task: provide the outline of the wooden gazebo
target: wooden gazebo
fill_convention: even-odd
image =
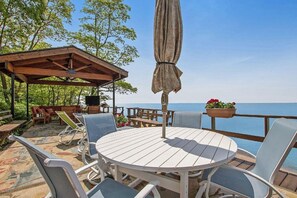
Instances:
[[[66,47],[61,47],[37,50],[12,53],[0,55],[0,71],[11,77],[11,84],[12,88],[11,93],[11,112],[14,116],[14,81],[23,82],[27,84],[27,116],[29,116],[28,111],[28,96],[29,84],[65,85],[66,86],[93,86],[98,87],[113,83],[113,106],[115,106],[115,95],[114,82],[127,77],[128,76],[128,72],[114,65],[88,53],[74,46],[68,46]],[[49,77],[57,77],[53,79],[46,79]]]

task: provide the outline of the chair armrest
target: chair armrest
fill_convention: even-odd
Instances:
[[[283,196],[282,193],[278,190],[270,183],[261,177],[257,175],[250,171],[248,171],[244,169],[242,169],[235,167],[227,165],[224,165],[220,167],[222,168],[226,168],[231,169],[242,172],[260,181],[269,187],[274,191],[282,198],[284,198],[284,194]]]
[[[256,159],[256,156],[250,152],[241,148],[238,148],[238,151],[236,152],[241,153],[248,156],[249,157],[254,158],[252,159]]]
[[[77,175],[90,168],[94,166],[98,165],[98,161],[96,160],[94,161],[93,162],[82,167],[76,170],[75,171],[75,172]]]
[[[156,187],[159,183],[159,181],[152,181],[144,187],[135,197],[136,198],[144,198],[151,192],[153,193],[154,197],[155,198],[159,198],[161,197],[157,189],[156,188]]]

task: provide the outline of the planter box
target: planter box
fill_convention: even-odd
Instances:
[[[206,111],[208,115],[208,116],[213,117],[229,118],[233,117],[234,113],[235,115],[236,109],[234,108],[230,109],[216,108],[209,108],[211,109],[206,109]]]

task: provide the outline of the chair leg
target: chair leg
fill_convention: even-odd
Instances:
[[[202,182],[200,185],[199,189],[195,197],[196,198],[201,198],[205,191],[207,187],[207,182]]]

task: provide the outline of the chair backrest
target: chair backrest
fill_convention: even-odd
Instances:
[[[17,141],[26,147],[33,160],[37,166],[40,172],[49,186],[53,198],[66,197],[71,197],[75,198],[82,197],[87,197],[73,169],[69,163],[61,159],[59,159],[49,153],[38,147],[29,141],[25,138],[18,136],[11,135],[9,138],[11,140]]]
[[[56,113],[59,117],[59,118],[73,129],[76,129],[78,127],[76,123],[63,111],[56,111]]]
[[[114,116],[110,113],[103,113],[99,114],[83,115],[84,120],[87,134],[88,142],[95,142],[102,137],[107,134],[117,131]],[[93,155],[97,153],[95,146],[96,145],[89,144],[89,155]]]
[[[84,119],[82,115],[85,115],[82,113],[73,113],[74,117],[82,124],[84,125]]]
[[[181,127],[194,128],[201,129],[202,125],[201,127],[202,112],[174,112],[173,121],[172,126],[175,127]]]
[[[256,164],[252,172],[260,176],[270,182],[273,182],[275,175],[282,165],[283,163],[297,139],[297,122],[282,118],[280,119],[276,119],[273,124],[257,153],[256,160]]]
[[[31,107],[32,115],[36,116],[37,112],[36,107]]]

